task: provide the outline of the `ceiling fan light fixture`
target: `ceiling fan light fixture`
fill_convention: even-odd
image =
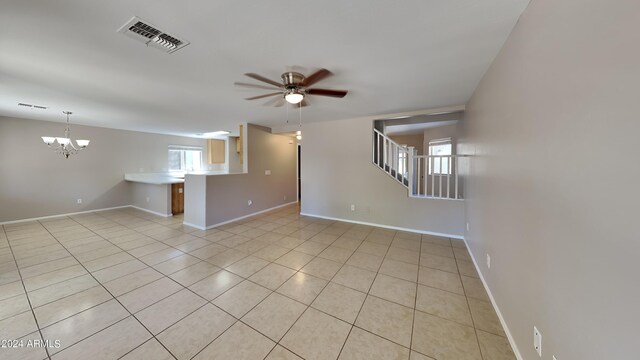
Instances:
[[[297,104],[299,103],[304,99],[304,95],[296,90],[292,90],[285,95],[285,100],[290,103],[293,104]]]

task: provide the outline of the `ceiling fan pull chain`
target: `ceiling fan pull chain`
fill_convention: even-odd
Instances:
[[[285,106],[286,110],[286,123],[289,124],[289,109],[288,111],[289,107],[287,106]]]
[[[301,112],[302,102],[300,102],[298,103],[299,107],[299,126],[301,129]]]

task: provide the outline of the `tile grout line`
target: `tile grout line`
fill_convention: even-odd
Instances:
[[[419,283],[420,273],[420,265],[422,256],[422,235],[420,238],[420,244],[418,256],[418,273],[416,279],[415,295],[414,299],[413,314],[412,320],[411,333],[409,351],[409,355],[411,358],[411,352],[413,348],[413,343],[415,323],[415,320],[417,308],[417,303]]]
[[[338,358],[339,358],[354,327],[356,327],[356,323],[358,319],[366,301],[370,294],[371,289],[379,273],[380,267],[381,269],[383,262],[384,264],[384,259],[387,255],[393,241],[393,239],[387,248],[384,256],[382,257],[383,259],[378,267],[378,269],[374,278],[370,285],[363,302],[360,307],[352,325],[346,338],[338,354]],[[362,241],[360,245],[365,242],[367,237],[373,232],[371,230],[367,235]],[[394,238],[397,232],[397,230],[394,234]]]
[[[268,356],[278,345],[293,353],[297,355],[295,352],[289,349],[279,342],[286,336],[286,335],[307,310],[311,307],[311,304],[308,305],[299,301],[299,300],[290,297],[290,296],[276,292],[279,288],[300,272],[301,269],[316,258],[317,258],[317,255],[315,256],[308,262],[300,268],[300,270],[296,270],[287,266],[276,263],[275,264],[275,260],[285,256],[295,250],[295,248],[292,248],[284,254],[269,263],[274,264],[282,266],[295,271],[295,272],[276,288],[276,290],[272,290],[267,288],[272,292],[264,298],[243,315],[242,317],[246,316],[249,313],[270,296],[274,293],[276,293],[279,295],[306,306],[305,310],[303,311],[282,336],[278,341],[274,341],[275,345],[269,352],[266,356]],[[225,293],[233,288],[232,287],[219,295],[215,298],[210,301],[212,305],[213,305],[237,319],[237,322],[240,322],[245,325],[264,336],[268,339],[272,341],[272,339],[262,332],[243,321],[242,322],[242,318],[237,318],[233,315],[229,313],[225,310],[213,304],[213,301]],[[216,339],[214,339],[199,351],[194,357],[215,341],[218,337],[222,335],[221,333]],[[248,278],[244,279],[259,286],[264,287],[264,286],[253,281]],[[327,283],[314,299],[312,303],[320,294],[329,283],[331,281],[327,281]],[[317,276],[309,275],[311,274],[301,273],[310,276],[315,277]],[[330,246],[330,244],[325,247],[325,249]],[[344,320],[336,318],[341,321],[345,321]],[[269,264],[264,267],[261,270],[265,268]],[[235,288],[239,283],[234,286]],[[289,237],[286,234],[285,237]],[[306,242],[311,240],[305,240]],[[325,279],[319,278],[321,279],[326,281]],[[315,307],[314,310],[318,310]],[[319,231],[316,235],[320,233]],[[337,241],[337,237],[335,241],[333,242]],[[308,255],[310,254],[302,253]],[[333,316],[329,314],[328,315]]]
[[[6,233],[6,229],[2,226],[3,233],[7,239],[7,243],[10,250],[16,266],[16,270],[18,273],[24,291],[24,295],[29,305],[38,332],[42,341],[44,342],[44,337],[41,330],[32,305],[22,278],[22,276],[16,260],[15,255],[11,246],[11,241]],[[49,359],[51,355],[49,353],[48,346],[44,346],[45,352],[47,356],[45,357]]]
[[[113,295],[99,280],[95,278],[92,273],[81,264],[85,270],[89,273],[89,275],[93,277],[95,281],[103,287],[103,289],[108,292],[110,296],[122,306],[130,315],[131,316],[138,321],[143,328],[145,328],[154,339],[155,337],[155,336],[140,320],[135,317],[133,313],[132,313],[115,297]],[[108,326],[84,338],[70,345],[64,349],[59,352],[60,353],[83,341],[96,334],[110,327],[115,324],[115,323],[113,324]],[[73,221],[88,229],[87,227],[81,224],[74,219],[70,218]],[[44,225],[40,224],[42,226],[48,231],[49,231]],[[117,323],[127,318],[125,317],[125,318],[120,320],[116,322]],[[75,258],[77,262],[78,260],[73,254],[70,256],[74,256],[74,258]],[[64,247],[65,246],[61,244],[61,246],[63,246]],[[161,344],[163,347],[165,346]],[[164,348],[168,351],[168,349]]]
[[[462,281],[462,274],[460,274],[460,281],[463,288],[463,292],[465,293],[465,300],[467,304],[467,307],[469,311],[469,316],[470,316],[475,337],[477,346],[478,346],[478,351],[480,354],[481,359],[484,359],[484,355],[482,353],[480,342],[478,337],[477,330],[474,317],[471,308],[469,301],[469,298],[467,294],[467,290],[465,289],[464,284]],[[457,268],[459,273],[460,273],[458,262],[456,257],[456,268]],[[469,251],[467,250],[465,244],[465,250]],[[454,251],[454,255],[455,257],[455,253]]]
[[[221,336],[232,326],[236,324],[235,323],[240,322],[246,326],[257,332],[266,338],[274,342],[275,344],[266,356],[267,356],[279,345],[279,341],[275,342],[269,337],[265,334],[243,321],[242,322],[242,317],[246,316],[249,313],[263,302],[270,296],[275,293],[276,293],[277,289],[273,290],[255,282],[249,279],[253,275],[258,272],[270,265],[273,264],[279,265],[285,267],[284,265],[276,264],[274,261],[290,253],[295,249],[291,249],[277,258],[270,262],[259,270],[255,272],[248,277],[243,279],[257,285],[272,291],[260,301],[256,304],[244,314],[241,318],[237,318],[232,314],[221,308],[212,302],[213,301],[232,289],[241,283],[241,282],[226,290],[222,293],[217,296],[213,299],[209,301],[209,303],[224,312],[228,314],[235,319],[238,319],[230,326],[224,331],[208,343],[193,356],[192,359],[194,358]],[[297,270],[281,284],[278,288],[295,276],[298,272]],[[302,304],[308,307],[311,306],[300,302],[285,295],[278,293],[280,295]],[[304,312],[306,312],[306,308],[296,320],[297,321]],[[241,259],[229,265],[230,266],[242,260]],[[222,270],[228,271],[225,267],[221,267]],[[286,332],[282,337],[283,339],[286,334]],[[294,325],[292,324],[289,329]],[[251,254],[246,257],[253,255]],[[290,268],[287,267],[289,269],[294,270]],[[237,275],[241,277],[243,276]],[[292,350],[286,349],[290,351]]]
[[[248,324],[247,324],[240,319],[236,318],[234,315],[229,313],[223,309],[219,308],[217,305],[213,304],[213,300],[214,300],[221,296],[225,293],[229,291],[239,284],[239,283],[226,290],[222,293],[216,296],[217,297],[207,302],[224,312],[228,314],[232,317],[237,319],[236,322],[241,322],[245,325],[248,326],[262,335],[268,338],[270,338],[269,337],[262,333],[256,329],[255,329]],[[176,293],[174,293],[170,295],[156,302],[155,302],[140,310],[141,311],[167,298]],[[226,266],[228,267],[240,261],[249,256],[251,256],[251,254],[250,254],[245,257],[240,259],[239,259],[232,263]],[[174,323],[167,327],[168,328],[174,325],[178,322],[182,320],[191,314],[191,313],[186,315],[186,316],[179,319]],[[298,273],[301,270],[297,270],[293,275],[286,280],[285,279],[285,283],[287,281]],[[245,277],[242,278],[253,283],[259,286],[263,287],[263,286],[252,281],[247,278],[243,278]],[[299,302],[298,300],[291,298],[286,295],[278,293],[278,294],[286,297],[289,298],[294,301]],[[296,250],[295,249],[294,247],[293,249],[291,249],[286,253],[280,256],[281,257],[286,255],[292,251]],[[264,299],[257,304],[251,309],[247,312],[248,313],[261,303],[266,297]],[[271,292],[267,297],[269,296],[276,291],[269,289]],[[221,267],[221,270],[230,271],[225,268],[227,267]],[[333,243],[325,246],[325,249],[332,245]],[[193,311],[192,313],[200,309],[203,307],[199,307],[199,308]],[[196,295],[202,298],[200,295],[194,292],[195,296]],[[193,291],[190,289],[187,288],[189,287],[184,287],[183,285],[184,288],[190,290],[192,293]],[[155,239],[154,239],[153,240],[160,242],[162,241]],[[133,229],[130,230],[138,232],[136,231],[138,230]],[[316,258],[318,258],[318,256],[314,256],[314,260]],[[307,306],[307,308],[311,306],[309,305],[303,304]],[[333,317],[334,317],[333,315],[329,314],[326,314]],[[206,302],[208,300],[205,298],[203,298]],[[337,319],[341,321],[344,321],[341,319],[336,318]],[[346,260],[344,264],[343,262],[343,267],[346,263]],[[169,276],[162,274],[166,277],[168,277]],[[337,241],[337,237],[335,241],[334,239],[334,242]],[[106,239],[104,240],[108,241],[110,240]],[[139,260],[138,258],[134,256],[135,258]],[[328,284],[328,281],[326,286],[325,284],[325,288]],[[308,241],[310,240],[305,240],[305,242]],[[316,277],[312,275],[311,275],[309,276]],[[183,286],[180,284],[178,283],[178,285]],[[320,233],[319,231],[316,235]],[[309,261],[310,263],[313,259]],[[175,280],[171,279],[172,280],[175,282]],[[364,240],[360,242],[362,243]],[[204,261],[206,260],[202,260],[200,261]],[[276,262],[272,262],[270,263],[274,263]],[[264,266],[268,266],[268,264]],[[214,340],[212,342],[216,340],[214,338]],[[293,270],[295,270],[296,269],[291,269]],[[313,308],[316,310],[318,309]],[[163,331],[166,330],[165,328]],[[204,348],[200,351],[201,352]],[[156,280],[157,281],[161,279]],[[245,313],[245,314],[243,316],[247,314]],[[282,346],[281,343],[280,346]],[[287,349],[287,350],[291,351],[288,349]],[[232,249],[234,248],[229,248]],[[276,345],[278,344],[277,342]],[[98,236],[100,236],[99,234]],[[323,245],[325,245],[324,243]],[[278,265],[280,265],[279,263]],[[281,266],[283,266],[282,264]],[[292,268],[288,268],[290,269]],[[258,271],[260,271],[259,269]],[[241,275],[240,277],[242,277]],[[220,335],[222,335],[221,333]],[[354,252],[355,254],[355,251]],[[353,256],[353,253],[352,254]],[[347,260],[348,262],[348,259]],[[317,296],[316,297],[317,299]],[[306,309],[305,310],[306,312]],[[283,336],[284,338],[284,335]]]
[[[332,279],[326,280],[321,278],[320,279],[327,281],[327,282],[310,303],[307,307],[296,319],[278,341],[275,346],[280,346],[300,357],[304,358],[298,354],[285,346],[281,342],[286,336],[293,327],[299,320],[308,310],[310,308],[312,308],[312,305],[315,301],[326,288],[345,265],[347,261],[351,258],[355,252],[355,249],[350,256],[345,261],[331,278]],[[313,308],[315,311],[319,311],[334,318],[338,320],[346,323],[350,325],[351,327],[342,345],[340,352],[338,353],[338,357],[347,340],[353,326],[354,325],[345,321],[323,311]],[[310,263],[317,258],[319,258],[317,254],[311,260],[304,265],[295,273],[290,277],[287,281],[301,271],[306,265]],[[323,252],[327,248],[337,241],[340,237],[339,235],[333,242],[325,247],[319,254]],[[278,293],[279,294],[298,302],[302,303],[301,302],[286,295]],[[306,275],[319,278],[319,277],[310,274],[302,273]],[[310,241],[313,236],[304,242]],[[316,235],[321,233],[321,231],[316,234]],[[285,284],[283,283],[280,287]],[[328,227],[326,225],[325,229]],[[292,252],[295,248],[291,250]]]
[[[198,294],[194,291],[192,290],[188,287],[184,286],[168,276],[163,274],[165,278],[166,277],[175,282],[182,287],[190,292],[206,301],[206,303],[192,312],[185,316],[179,319],[175,322],[163,330],[163,331],[183,320],[185,318],[190,315],[194,312],[200,309],[208,304],[210,304],[218,309],[219,309],[227,314],[233,318],[237,320],[236,321],[216,337],[209,343],[206,345],[196,353],[193,357],[197,356],[201,352],[218,338],[224,334],[228,329],[236,323],[241,322],[246,325],[250,327],[250,326],[234,316],[234,315],[219,307],[213,303],[213,300],[214,300],[221,296],[225,293],[229,291],[242,282],[240,282],[236,284],[223,292],[219,294],[213,299],[209,300]],[[240,261],[249,256],[250,256],[250,254],[246,256],[231,263],[231,264],[227,265],[227,267],[232,265]],[[156,304],[161,301],[173,295],[173,294],[170,295],[144,308],[145,309]],[[156,338],[156,339],[173,357],[173,353],[170,350],[166,348],[166,346]],[[214,264],[211,264],[218,267],[222,270],[218,270],[220,271],[224,270],[225,271],[229,271],[224,267],[220,267]],[[240,277],[247,281],[254,283],[253,281],[248,280],[248,278],[245,278],[239,275],[238,276]],[[269,289],[271,292],[267,297],[276,291]],[[254,306],[254,308],[260,303],[265,300],[263,298],[263,300]],[[258,331],[259,333],[264,336],[268,338],[267,336]],[[198,281],[202,280],[214,274],[212,274],[208,276]],[[228,248],[228,249],[223,251],[223,252],[228,250],[234,248]],[[200,259],[203,261],[208,263],[210,263],[205,260]],[[137,232],[138,231],[134,229],[130,229],[132,230]],[[210,240],[206,239],[204,239],[210,242],[212,242]],[[253,330],[257,331],[257,330],[251,327]],[[255,285],[258,285],[263,287],[262,285],[258,284]],[[286,253],[282,255],[282,256],[286,255]],[[225,246],[221,245],[219,245],[223,247]],[[250,312],[253,308],[249,310]],[[268,264],[264,266],[268,266]],[[236,275],[238,274],[232,273]],[[156,280],[157,281],[161,279]],[[158,241],[160,240],[155,240]]]
[[[341,263],[340,267],[332,277],[327,282],[323,288],[318,293],[315,298],[310,302],[312,304],[324,290],[341,269],[343,269],[349,260],[356,252],[361,245],[366,241],[366,237],[360,241],[357,248],[353,249],[346,247],[341,247],[333,244],[341,238],[342,238],[344,234],[349,231],[344,231],[339,234],[337,234],[326,232],[324,233],[327,234],[336,236],[338,237],[329,244],[314,241],[313,237],[319,234],[322,234],[324,230],[331,226],[331,224],[326,224],[322,223],[323,227],[321,230],[311,230],[315,234],[310,236],[302,235],[305,237],[298,237],[302,242],[292,248],[287,249],[287,252],[283,254],[279,257],[273,260],[274,261],[261,258],[262,260],[266,260],[268,263],[263,267],[253,272],[249,277],[245,277],[239,274],[237,274],[241,278],[257,285],[263,287],[261,284],[258,284],[253,281],[248,279],[255,273],[260,271],[271,264],[276,264],[275,261],[281,257],[286,255],[297,249],[300,246],[308,241],[313,241],[317,243],[324,245],[322,251],[317,254],[313,255],[312,259],[304,265],[297,270],[292,268],[295,272],[281,284],[278,288],[288,281],[294,276],[299,273],[302,273],[312,277],[317,277],[312,274],[307,274],[302,271],[303,268],[311,262],[317,259],[321,259],[331,261],[336,261],[332,259],[328,259],[318,256],[321,252],[332,246],[336,246],[341,249],[351,251],[350,256],[344,261],[339,261],[336,263]],[[175,227],[175,225],[157,222],[149,219],[140,218],[142,221],[136,223],[148,222],[156,224],[156,225],[166,227],[168,231],[172,230],[186,234],[192,234],[194,237],[193,241],[197,239],[195,238],[203,239],[208,242],[214,244],[218,244],[206,238],[207,234],[203,232],[199,233],[195,230],[191,232],[182,231]],[[111,219],[112,218],[102,217],[106,220],[116,224],[115,226],[121,226],[129,230],[142,235],[152,240],[157,243],[161,243],[170,248],[175,248],[175,247],[164,242],[170,240],[170,237],[164,239],[164,241],[153,237],[153,235],[149,235],[142,233],[135,229]],[[251,229],[259,229],[259,227],[266,224],[261,225],[255,226],[245,225],[251,228],[244,231],[238,234],[233,233],[229,232],[230,236],[234,236],[238,235],[247,237],[247,240],[243,242],[238,244],[234,247],[228,248],[224,252],[230,249],[237,250],[237,247],[254,240],[259,240],[258,237],[248,237],[242,234],[246,232],[251,231]],[[215,298],[210,301],[203,299],[218,309],[228,314],[238,321],[249,327],[264,336],[261,332],[253,328],[241,319],[235,318],[235,316],[216,306],[213,301],[224,294],[229,291],[242,282],[236,284],[230,288],[219,294]],[[279,223],[275,223],[271,222],[272,224],[276,224],[282,226],[282,227],[292,225],[290,224],[298,222],[296,225],[300,224],[300,225],[295,232],[299,232],[300,231],[309,225],[314,224],[314,222],[309,222],[311,223],[305,222],[302,226],[302,224],[294,219],[289,218],[291,215],[285,215],[280,218],[286,218],[290,220],[287,224]],[[224,267],[220,266],[221,270],[229,271],[231,273],[236,274],[228,269],[230,266],[243,260],[250,256],[255,256],[254,254],[258,251],[252,251],[238,250],[243,252],[243,253],[247,255],[230,263],[225,265]],[[170,280],[177,282],[170,278],[169,276],[175,273],[188,268],[196,265],[204,261],[205,262],[214,266],[218,267],[218,265],[213,264],[208,261],[209,258],[203,259],[196,257],[198,260],[198,262],[190,265],[181,269],[176,270],[171,273],[165,274],[164,272],[160,272],[162,275],[162,277],[169,277]],[[382,262],[378,267],[378,271],[376,271],[376,275],[366,294],[367,296],[371,296],[376,297],[376,296],[370,294],[371,289],[375,280],[378,276],[380,274],[379,271],[381,267],[384,260],[393,246],[393,240],[392,243],[388,246],[384,256],[382,256]],[[276,290],[267,289],[271,292],[264,298],[241,316],[243,317],[254,309],[262,303],[266,298],[270,296],[275,292],[277,292],[277,288]],[[306,307],[299,317],[294,322],[285,333],[280,340],[282,340],[299,319],[308,309],[311,305],[308,305],[304,304]],[[154,267],[166,262],[169,262],[176,257],[169,259],[160,262],[160,263],[152,265],[144,264],[148,267],[153,269],[155,271],[159,271]],[[279,235],[283,238],[290,237],[291,234],[283,234],[271,231],[260,229],[261,230],[265,231],[265,234],[271,233]],[[183,320],[186,317],[190,315],[194,312],[202,308],[203,307],[199,307],[192,312],[183,317],[167,327],[168,328]],[[341,321],[345,321],[338,318],[321,310],[319,310],[314,307],[314,310],[320,311],[322,313],[335,319]],[[264,241],[268,244],[260,249],[273,245],[274,246],[278,246],[275,241]],[[345,341],[342,346],[343,349],[346,344],[346,341],[352,331],[353,327],[357,327],[356,325],[352,324],[352,325]],[[414,323],[415,321],[415,311],[417,311],[415,308],[417,300],[417,292],[416,294],[416,298],[414,298]],[[271,348],[270,353],[274,350],[277,345],[281,346],[280,341],[276,341],[276,346]],[[252,220],[248,220],[241,225],[244,225],[250,222],[260,220],[257,218]],[[291,298],[286,295],[278,293],[280,295],[288,298],[294,301],[299,302],[298,300]],[[187,289],[192,292],[194,292],[186,286],[181,285],[183,284],[178,283],[183,289]],[[377,336],[381,335],[374,334],[367,330],[359,327],[358,328],[364,331],[372,334]],[[192,256],[190,253],[179,249],[178,250],[185,254]],[[357,316],[356,317],[356,321],[363,307],[364,303],[361,306]],[[141,344],[134,348],[134,350],[139,347],[145,343],[149,340]],[[418,264],[418,269],[420,269],[420,265],[421,261],[419,259]],[[140,260],[137,256],[133,256],[133,259]],[[405,261],[401,260],[395,260],[403,263],[407,263]],[[397,279],[401,279],[391,275],[386,275]],[[419,285],[419,282],[416,280],[416,289]],[[220,336],[226,332],[227,328],[218,336]],[[354,266],[359,269],[367,270],[369,269],[363,269],[358,266]],[[367,237],[371,234],[371,230],[369,230]],[[396,344],[397,344],[391,340],[381,337]],[[395,247],[397,248],[407,250],[411,249],[406,249],[399,247]],[[209,342],[200,352],[210,344]],[[104,239],[110,243],[112,242],[108,239]],[[192,240],[188,240],[182,243],[183,244]],[[81,223],[80,223],[81,226],[88,227]],[[132,274],[132,273],[121,276],[122,277]],[[109,280],[112,281],[118,279],[116,278]],[[454,256],[454,261],[458,260]],[[335,221],[331,223],[340,223]],[[205,276],[205,278],[209,276],[213,275],[212,273],[211,275]],[[440,255],[432,254],[435,256],[439,256]],[[290,350],[283,346],[284,349]],[[144,226],[152,226],[151,224]],[[398,345],[407,348],[402,345],[398,344]],[[124,250],[123,251],[128,253],[128,251]],[[420,245],[422,247],[422,240]],[[155,252],[162,251],[163,250],[159,250]],[[395,303],[394,300],[390,302]],[[212,342],[218,338],[216,337]],[[161,231],[156,234],[162,233]],[[181,236],[180,234],[175,236]],[[359,240],[358,238],[353,240]],[[151,254],[145,254],[146,256]],[[323,278],[319,279],[327,280]],[[152,306],[152,304],[146,307]],[[405,306],[401,304],[397,305]],[[223,230],[218,230],[221,231],[227,231]],[[349,237],[343,237],[346,238],[351,238]],[[311,255],[310,253],[306,255]],[[440,270],[439,268],[435,270]],[[404,278],[400,280],[405,280]],[[102,285],[99,281],[98,283]],[[360,291],[355,289],[354,289],[356,291]],[[202,297],[197,294],[197,296]],[[220,246],[227,247],[222,245]],[[197,249],[192,250],[196,251]],[[339,351],[342,352],[342,349]],[[223,239],[219,241],[223,241]],[[217,255],[211,256],[213,257]],[[288,266],[284,266],[288,268]],[[197,281],[201,281],[201,279]],[[102,237],[101,235],[98,236]],[[115,246],[119,247],[118,245]],[[383,299],[389,301],[389,300]],[[412,329],[413,332],[413,326]]]

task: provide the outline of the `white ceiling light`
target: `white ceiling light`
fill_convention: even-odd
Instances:
[[[199,134],[198,135],[205,137],[213,137],[227,135],[231,133],[228,131],[212,131],[214,132],[210,132]]]
[[[298,89],[294,89],[290,91],[285,95],[285,100],[290,103],[293,104],[297,104],[301,102],[304,98],[304,95],[297,90]]]
[[[301,140],[302,138],[301,132],[299,129],[296,133],[296,138],[297,140]]]
[[[42,139],[47,145],[51,149],[67,158],[71,155],[76,154],[87,147],[90,141],[91,140],[76,140],[78,147],[77,149],[73,144],[73,142],[70,137],[70,131],[69,116],[73,112],[63,111],[63,112],[67,117],[67,122],[66,127],[64,133],[64,137],[53,137],[43,136]],[[53,145],[57,141],[58,145]]]

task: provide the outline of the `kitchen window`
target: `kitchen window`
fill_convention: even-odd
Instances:
[[[203,150],[201,147],[185,146],[169,145],[169,171],[176,172],[199,171],[202,169],[202,158]]]

